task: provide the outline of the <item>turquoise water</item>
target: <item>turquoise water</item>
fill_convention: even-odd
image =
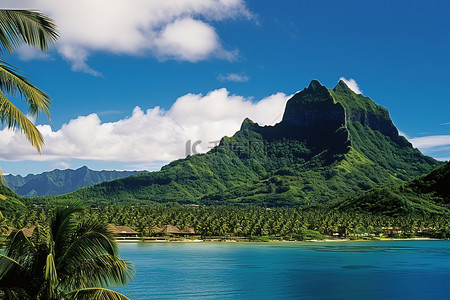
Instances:
[[[329,299],[450,299],[450,241],[377,241],[371,242],[295,243],[177,243],[155,244],[120,244],[120,257],[133,262],[137,271],[132,284],[115,289],[133,299]]]

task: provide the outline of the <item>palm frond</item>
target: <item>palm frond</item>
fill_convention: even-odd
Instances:
[[[112,233],[106,225],[94,220],[82,221],[75,215],[83,211],[83,207],[78,203],[68,203],[68,205],[56,209],[48,225],[42,226],[38,224],[31,237],[27,238],[21,230],[11,236],[6,249],[6,255],[0,256],[0,297],[6,294],[7,290],[12,288],[25,291],[28,296],[22,298],[41,299],[54,299],[62,297],[64,299],[129,299],[122,295],[104,288],[111,285],[124,285],[131,281],[135,269],[132,264],[119,258],[117,246]]]
[[[83,289],[71,292],[64,296],[68,298],[66,299],[70,299],[85,300],[83,299],[89,300],[93,299],[98,300],[129,300],[129,298],[117,292],[108,289],[100,288],[89,288],[87,289]]]
[[[132,278],[135,272],[133,265],[130,263],[117,257],[114,257],[110,255],[102,255],[92,259],[86,260],[75,269],[64,270],[64,273],[60,273],[61,277],[61,282],[64,282],[63,289],[68,290],[80,288],[102,287],[115,286],[121,286],[132,282]]]
[[[13,53],[21,44],[25,43],[31,46],[46,50],[51,44],[55,42],[59,35],[57,29],[55,22],[50,18],[41,12],[29,10],[6,10],[2,9],[0,12],[0,53]]]
[[[25,135],[25,136],[36,149],[40,153],[44,142],[42,134],[38,130],[35,126],[20,110],[7,99],[0,90],[0,120],[2,123],[6,121],[9,128],[19,128]]]
[[[27,80],[24,76],[20,74],[21,71],[10,65],[0,60],[0,89],[3,93],[7,93],[13,96],[20,96],[24,98],[29,106],[29,113],[34,116],[35,116],[40,112],[44,111],[50,120],[50,116],[49,112],[51,103],[50,102],[50,98],[47,94],[36,87]]]
[[[0,255],[0,291],[11,294],[12,296],[18,293],[20,289],[25,289],[29,283],[30,278],[27,275],[27,271],[20,263],[16,261],[11,258],[4,255]],[[15,297],[10,299],[16,299]]]
[[[5,255],[12,259],[18,261],[22,265],[29,260],[29,257],[33,255],[34,248],[32,243],[29,238],[24,235],[23,230],[20,230],[15,233],[12,233],[9,238],[6,247],[7,250]]]
[[[19,269],[23,269],[23,268],[18,262],[11,258],[7,256],[0,254],[0,280],[4,278],[9,272],[11,269],[15,268]]]
[[[78,201],[69,201],[66,203],[64,203],[56,208],[50,221],[50,229],[53,239],[55,243],[55,253],[56,257],[61,257],[63,253],[72,239],[72,237],[78,225],[76,218],[76,214],[80,214],[85,210],[85,206],[82,202]]]
[[[108,229],[106,225],[93,219],[80,222],[74,230],[70,240],[66,240],[67,247],[58,259],[58,266],[70,262],[77,266],[82,261],[106,254],[113,256],[118,256],[118,248],[112,232]],[[85,250],[89,248],[89,252]]]

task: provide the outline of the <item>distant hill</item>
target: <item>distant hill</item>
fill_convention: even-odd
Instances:
[[[70,169],[62,170],[57,169],[39,174],[30,174],[24,177],[17,175],[5,175],[6,183],[8,187],[9,187],[20,196],[50,196],[68,193],[84,187],[91,186],[106,181],[138,174],[145,172],[143,171],[94,171],[89,169],[85,166],[75,170]]]
[[[450,161],[447,164],[440,166],[428,174],[400,185],[393,185],[372,189],[356,197],[348,199],[336,206],[340,209],[347,209],[362,210],[394,216],[401,215],[412,215],[437,214],[450,212]]]
[[[88,202],[102,203],[119,202],[169,202],[215,204],[251,204],[269,206],[284,206],[313,205],[347,198],[369,189],[389,184],[399,184],[431,171],[441,163],[415,149],[404,137],[399,135],[386,109],[375,104],[370,98],[355,93],[341,80],[334,89],[326,88],[314,79],[308,87],[293,96],[287,103],[282,122],[272,126],[260,126],[248,119],[244,120],[240,129],[234,136],[222,138],[219,145],[207,153],[192,156],[172,162],[157,172],[147,173],[102,183],[57,198],[81,198]]]

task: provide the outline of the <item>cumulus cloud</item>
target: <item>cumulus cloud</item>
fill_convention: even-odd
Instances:
[[[139,107],[134,108],[131,116],[114,122],[103,123],[96,113],[85,116],[81,116],[63,125],[59,130],[53,131],[49,125],[38,125],[46,144],[40,157],[20,132],[7,129],[0,130],[0,160],[6,160],[63,161],[69,159],[77,159],[103,161],[132,162],[144,162],[151,164],[160,161],[169,161],[186,156],[186,141],[200,141],[196,151],[207,152],[222,136],[231,136],[239,129],[243,120],[247,117],[263,125],[275,124],[281,120],[286,102],[289,97],[282,93],[278,93],[256,102],[241,96],[232,95],[225,89],[217,89],[205,95],[197,94],[187,94],[177,99],[170,109],[166,111],[158,107],[145,110]]]
[[[239,74],[232,73],[230,74],[224,75],[220,74],[218,77],[218,80],[222,82],[230,81],[233,82],[248,82],[250,79],[247,75],[243,73]]]
[[[36,8],[54,18],[59,27],[61,36],[57,44],[57,49],[61,56],[71,63],[72,70],[85,72],[95,75],[100,75],[87,64],[87,60],[93,51],[103,51],[116,54],[139,55],[153,55],[160,59],[173,59],[194,62],[212,57],[217,57],[222,59],[233,60],[238,52],[224,49],[212,22],[238,18],[253,19],[254,17],[246,7],[244,0],[135,0],[131,2],[126,0],[57,0],[5,0],[1,3],[3,8]]]
[[[363,94],[355,80],[353,78],[347,79],[343,77],[341,77],[340,80],[344,81],[349,88],[354,92],[357,94]]]

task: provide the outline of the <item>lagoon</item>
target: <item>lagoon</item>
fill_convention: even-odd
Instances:
[[[447,299],[450,294],[450,241],[366,241],[362,242],[327,242],[229,243],[142,243],[120,244],[120,256],[134,263],[136,270],[133,283],[125,287],[113,288],[132,299],[378,299]]]

